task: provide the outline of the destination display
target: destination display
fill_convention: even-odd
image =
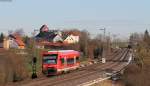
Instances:
[[[43,59],[57,59],[58,54],[57,56],[57,54],[52,54],[50,55],[44,55]]]

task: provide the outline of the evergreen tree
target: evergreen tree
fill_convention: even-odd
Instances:
[[[30,39],[28,36],[24,36],[23,39],[24,42],[28,47]]]
[[[4,38],[3,32],[2,34],[1,32],[0,39],[0,43],[2,43]]]
[[[150,38],[148,30],[146,30],[144,34],[144,40],[142,40],[148,44],[150,44]]]

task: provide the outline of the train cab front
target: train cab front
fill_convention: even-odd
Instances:
[[[57,75],[57,54],[51,54],[49,55],[45,55],[43,56],[42,69],[43,73],[48,76],[53,75]]]

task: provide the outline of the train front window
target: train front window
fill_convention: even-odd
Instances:
[[[47,54],[49,55],[44,55],[43,58],[43,63],[46,64],[57,64],[57,56],[59,55],[55,54]]]

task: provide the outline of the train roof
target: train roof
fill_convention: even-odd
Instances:
[[[73,51],[78,52],[74,50],[51,50],[47,52],[63,52],[61,53],[66,52],[75,52]]]
[[[69,53],[70,54],[80,54],[79,51],[71,50],[50,50],[46,52],[51,53],[59,53],[64,55]]]

